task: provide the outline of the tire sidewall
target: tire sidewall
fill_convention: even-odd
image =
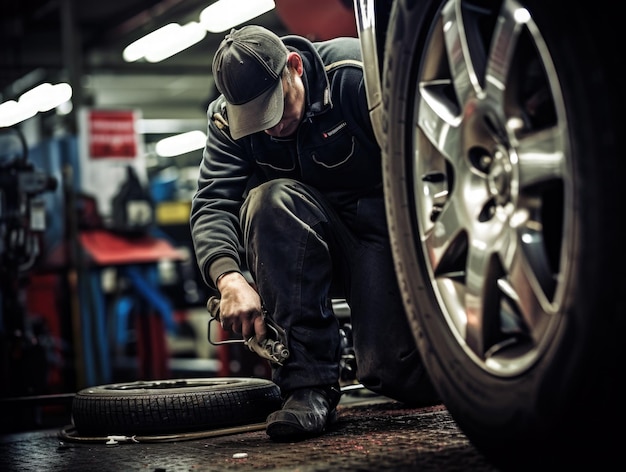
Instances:
[[[79,434],[87,436],[107,436],[113,434],[138,435],[158,435],[207,430],[263,422],[270,413],[279,409],[282,402],[279,386],[268,380],[253,378],[225,378],[187,379],[122,383],[101,385],[83,389],[76,394],[72,406],[72,422]]]
[[[152,397],[178,395],[199,392],[212,392],[243,391],[253,388],[266,387],[273,384],[264,379],[232,377],[218,377],[214,378],[166,379],[162,380],[125,382],[99,385],[82,389],[75,395],[79,397],[107,397],[126,398],[150,396]]]

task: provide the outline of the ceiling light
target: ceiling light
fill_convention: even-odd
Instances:
[[[169,40],[175,33],[180,26],[176,23],[170,23],[133,42],[124,49],[123,54],[124,61],[133,62],[145,57],[146,54],[160,42]]]
[[[0,127],[8,127],[26,120],[34,116],[39,112],[45,112],[57,107],[69,101],[72,95],[72,89],[70,85],[66,83],[62,83],[54,85],[47,83],[43,83],[24,93],[20,96],[18,101],[11,100],[4,103],[0,104]]]
[[[164,157],[170,157],[187,153],[193,151],[201,149],[205,146],[207,138],[204,132],[196,130],[165,138],[157,142],[155,148],[157,155]]]
[[[184,50],[201,41],[206,35],[206,31],[198,22],[191,22],[179,27],[177,32],[165,42],[160,44],[161,47],[153,49],[145,54],[147,62],[159,62]]]
[[[19,99],[19,103],[33,108],[38,112],[46,112],[70,100],[72,93],[72,89],[70,85],[66,83],[61,83],[54,85],[48,83],[44,83],[24,93]]]
[[[200,15],[200,22],[207,31],[214,33],[222,32],[259,16],[275,8],[275,4],[274,0],[219,0],[203,10]]]
[[[171,23],[160,28],[130,44],[123,50],[123,57],[126,62],[133,62],[145,57],[148,62],[159,62],[201,41],[206,35],[206,29],[197,22],[191,22],[183,26],[177,23]]]
[[[72,89],[70,85],[66,83],[61,83],[54,85],[47,83],[43,83],[21,95],[19,99],[19,103],[24,106],[32,108],[37,112],[45,112],[50,110],[69,100],[72,95]]]
[[[22,105],[13,100],[11,100],[0,104],[0,127],[9,127],[28,119],[35,115],[37,112],[34,108]]]
[[[22,94],[19,98],[19,103],[25,106],[33,107],[38,112],[38,103],[43,100],[45,100],[52,90],[53,86],[49,83],[43,83],[29,90]]]

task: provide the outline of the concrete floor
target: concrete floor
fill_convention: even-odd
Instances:
[[[359,390],[344,395],[338,408],[339,420],[325,435],[300,442],[274,443],[265,433],[263,424],[246,425],[242,428],[195,433],[174,438],[143,437],[139,442],[112,440],[108,438],[77,438],[69,424],[53,428],[9,434],[0,437],[0,469],[4,472],[20,471],[65,472],[88,471],[112,472],[137,471],[165,472],[184,471],[246,471],[250,470],[293,471],[496,471],[474,448],[457,426],[443,405],[420,408],[408,408],[403,404]]]

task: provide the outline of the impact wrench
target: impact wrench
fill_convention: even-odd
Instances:
[[[230,340],[214,342],[211,338],[211,322],[218,322],[221,326],[220,313],[220,299],[212,295],[207,302],[207,309],[211,317],[208,324],[208,339],[209,343],[216,346],[225,344],[236,343],[242,343],[261,357],[282,366],[283,362],[289,357],[289,352],[287,348],[281,340],[285,335],[284,330],[277,325],[270,319],[264,316],[265,322],[268,328],[269,337],[257,343],[255,336],[251,336],[248,340]]]

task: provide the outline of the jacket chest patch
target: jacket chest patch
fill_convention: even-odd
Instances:
[[[322,133],[323,138],[330,138],[342,129],[347,126],[347,123],[344,121],[335,126],[329,130]]]

